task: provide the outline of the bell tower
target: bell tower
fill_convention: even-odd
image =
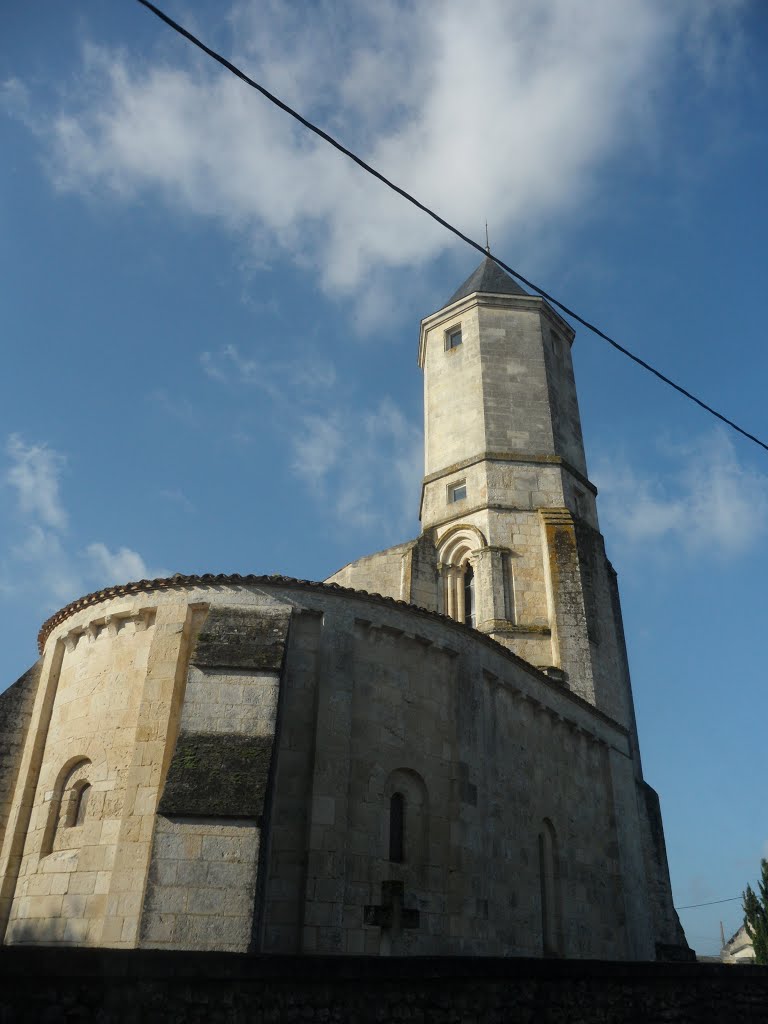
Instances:
[[[596,489],[588,478],[571,355],[574,331],[544,299],[529,294],[487,257],[441,309],[421,322],[419,364],[424,371],[425,465],[420,514],[423,535],[430,535],[438,555],[438,609],[487,633],[635,731],[615,575],[605,555],[595,507]]]

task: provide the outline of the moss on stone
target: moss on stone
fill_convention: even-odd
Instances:
[[[178,739],[158,811],[165,816],[189,816],[255,818],[262,814],[273,745],[273,736],[247,736],[228,734],[181,734]]]
[[[255,609],[214,608],[210,612],[197,639],[192,661],[198,667],[208,668],[225,666],[234,669],[253,669],[278,671],[282,664],[290,614],[289,610],[277,613]]]

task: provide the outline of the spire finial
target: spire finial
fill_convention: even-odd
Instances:
[[[488,231],[488,223],[486,220],[485,224],[486,242],[486,253],[490,255],[490,249]]]

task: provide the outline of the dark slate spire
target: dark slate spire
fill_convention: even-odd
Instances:
[[[488,256],[484,260],[454,294],[446,305],[449,305],[476,292],[512,295],[527,295],[528,293],[519,285]]]

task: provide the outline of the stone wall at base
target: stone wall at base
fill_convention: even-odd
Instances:
[[[29,1021],[98,1020],[102,1023],[197,1020],[222,1022],[341,1021],[352,1024],[375,1021],[379,1024],[405,1020],[422,1024],[492,1024],[513,1021],[517,1024],[593,1024],[646,1024],[662,1020],[668,1024],[765,1024],[768,1020],[768,968],[697,964],[620,963],[588,961],[445,957],[385,958],[351,957],[257,957],[247,955],[146,950],[93,950],[44,947],[0,950],[0,1019],[4,1024]]]

